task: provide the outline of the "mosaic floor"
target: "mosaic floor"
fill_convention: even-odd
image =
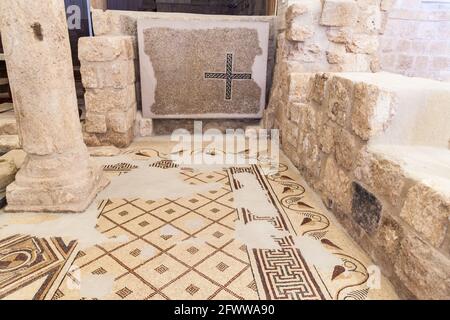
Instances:
[[[278,173],[267,173],[264,164],[222,167],[191,167],[178,165],[167,158],[172,146],[165,140],[138,142],[118,156],[106,158],[96,158],[111,179],[111,184],[86,213],[78,215],[12,214],[0,212],[0,299],[218,299],[222,300],[243,299],[296,299],[301,300],[346,299],[397,299],[396,295],[390,283],[374,271],[371,261],[346,234],[316,196],[305,184],[297,172],[282,155]]]

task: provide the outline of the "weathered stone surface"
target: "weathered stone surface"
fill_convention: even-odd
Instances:
[[[358,10],[357,6],[355,1],[351,0],[325,0],[324,4],[321,18],[320,23],[326,26],[347,26],[355,24],[357,18]]]
[[[398,206],[401,200],[402,192],[406,182],[406,177],[400,165],[371,152],[364,151],[361,152],[356,161],[356,166],[354,172],[355,178],[369,186],[377,195],[386,196],[387,198],[393,206]]]
[[[405,221],[421,234],[434,246],[438,248],[443,242],[449,225],[450,211],[450,197],[440,193],[428,186],[422,183],[419,183],[409,190],[406,200],[400,215]]]
[[[395,113],[396,103],[396,99],[394,94],[379,87],[371,84],[360,82],[355,85],[354,94],[354,103],[352,111],[352,126],[355,133],[365,140],[366,140],[378,133],[382,132],[386,129]]]
[[[14,162],[3,158],[0,158],[0,191],[3,192],[8,185],[14,181],[15,175],[18,169],[17,168]]]
[[[332,156],[329,156],[327,160],[322,174],[320,190],[322,191],[322,196],[324,199],[325,203],[328,207],[336,209],[344,213],[349,214],[352,212],[352,188],[351,181],[347,174],[343,170],[339,168],[336,162]]]
[[[149,137],[153,135],[153,129],[154,131],[153,124],[153,119],[147,118],[143,118],[142,115],[141,111],[138,111],[136,116],[135,125],[135,133],[134,133],[136,137]]]
[[[78,46],[78,55],[80,60],[90,62],[98,62],[118,60],[132,60],[136,57],[133,44],[134,40],[132,36],[101,36],[99,37],[84,37],[79,39]]]
[[[286,38],[291,41],[302,42],[310,38],[314,35],[314,31],[310,26],[306,26],[301,24],[297,24],[296,22],[292,23],[288,29],[286,34]]]
[[[308,7],[305,5],[298,3],[290,5],[286,11],[286,22],[289,23],[293,21],[296,18],[308,12]]]
[[[335,134],[334,140],[335,144],[334,148],[335,152],[335,157],[338,164],[344,168],[351,171],[355,164],[355,160],[359,151],[360,147],[357,141],[353,135],[345,129],[340,128],[334,132]]]
[[[345,28],[329,28],[326,32],[327,37],[329,41],[336,43],[343,44],[347,43],[351,41],[352,33],[351,28],[347,28],[343,27]]]
[[[393,266],[400,249],[401,242],[405,235],[405,233],[402,226],[402,222],[395,218],[384,209],[381,220],[378,230],[373,237],[373,241],[378,251],[384,254],[386,260],[388,260],[390,266]]]
[[[108,128],[117,133],[127,133],[132,126],[133,128],[136,115],[136,108],[131,108],[133,109],[130,109],[126,112],[110,112],[108,115]]]
[[[353,98],[353,82],[349,80],[338,76],[334,76],[328,82],[328,114],[331,119],[340,125],[346,127],[347,119],[350,118],[351,105]]]
[[[95,157],[110,157],[119,155],[121,151],[117,148],[113,146],[104,146],[100,147],[89,147],[88,149],[90,156]]]
[[[348,51],[355,53],[360,53],[373,54],[377,52],[379,45],[379,39],[378,35],[374,35],[370,36],[365,34],[353,34],[351,38],[351,41],[347,42],[346,46]]]
[[[7,187],[6,195],[8,204],[6,211],[38,211],[75,212],[84,211],[99,191],[107,182],[101,170],[90,163],[86,147],[82,142],[81,128],[78,114],[71,54],[64,3],[58,0],[50,0],[42,2],[15,0],[0,2],[0,20],[3,46],[8,64],[8,75],[14,98],[14,103],[22,145],[27,157],[16,177],[15,181]]]
[[[324,73],[319,73],[315,75],[314,81],[312,86],[311,95],[312,100],[316,102],[321,104],[325,97],[326,84],[329,78],[329,75]]]
[[[111,88],[119,89],[128,87],[130,85],[135,83],[135,68],[133,60],[123,61],[117,60],[119,61],[107,62],[88,62],[82,63],[80,70],[82,77],[83,86],[88,89]]]
[[[327,60],[329,64],[341,64],[345,63],[346,49],[344,45],[342,44],[331,44],[326,52],[326,54]]]
[[[396,273],[405,286],[419,299],[447,299],[450,295],[450,260],[435,250],[417,237],[411,235],[404,238],[401,243],[394,267]]]
[[[143,91],[142,108],[144,117],[155,118],[223,118],[261,118],[265,107],[269,32],[269,24],[263,22],[221,21],[205,21],[195,20],[189,21],[170,19],[144,19],[138,21],[139,53]]]
[[[99,146],[109,146],[113,145],[119,148],[125,148],[129,146],[133,140],[134,136],[134,128],[130,128],[126,133],[119,133],[109,130],[105,133],[99,134],[95,134],[89,133],[85,131],[83,133],[84,140],[87,145],[92,147]]]
[[[1,136],[0,137],[0,153],[6,153],[12,150],[19,149],[21,148],[19,136],[17,135],[3,135]]]
[[[288,93],[290,101],[299,102],[305,102],[309,99],[313,84],[314,78],[314,74],[310,73],[290,73],[288,76],[289,89]]]
[[[13,113],[11,117],[0,117],[0,135],[17,135],[18,133],[16,122],[16,120],[14,116],[14,114]]]
[[[16,149],[18,150],[12,150],[0,157],[0,159],[4,159],[8,161],[12,161],[15,165],[17,169],[20,169],[25,159],[26,155],[26,153],[22,150],[20,149]]]
[[[299,110],[299,120],[298,127],[299,131],[298,136],[298,155],[301,160],[301,164],[308,169],[309,173],[318,178],[321,166],[320,161],[320,151],[317,134],[317,122],[315,109],[310,105],[304,105]]]
[[[100,114],[90,113],[88,112],[86,116],[85,127],[86,131],[90,133],[105,133],[107,130],[106,116],[104,114]]]
[[[377,230],[381,218],[381,214],[383,207],[380,201],[371,193],[359,184],[354,182],[353,185],[352,214],[354,220],[368,233],[372,233]]]
[[[89,110],[93,112],[104,113],[110,111],[127,111],[130,107],[136,103],[136,91],[134,85],[129,85],[124,88],[118,89],[111,88],[99,89],[95,89],[87,90],[85,94],[85,102]]]
[[[331,120],[328,117],[324,116],[323,117],[319,130],[319,135],[318,133],[320,147],[322,151],[329,154],[330,153],[334,152],[335,140],[336,132],[338,131],[338,127],[335,122]]]

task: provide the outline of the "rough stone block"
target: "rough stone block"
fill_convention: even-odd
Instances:
[[[351,28],[344,27],[334,28],[332,27],[327,30],[326,33],[328,40],[334,43],[344,44],[350,42],[352,36],[352,32]]]
[[[306,5],[300,4],[292,4],[294,5],[290,5],[286,11],[286,22],[289,23],[291,22],[296,18],[308,12],[308,8]]]
[[[334,131],[335,136],[334,139],[335,145],[334,147],[336,160],[339,165],[348,170],[352,170],[355,164],[355,159],[356,159],[360,149],[360,147],[357,141],[353,135],[345,129],[340,128]]]
[[[320,187],[325,203],[329,208],[333,208],[350,215],[352,211],[352,189],[351,180],[347,174],[343,170],[339,168],[336,162],[332,156],[329,156],[326,162],[322,175],[322,179]]]
[[[345,128],[347,121],[350,117],[351,108],[351,104],[353,99],[353,82],[349,80],[338,76],[334,76],[329,80],[328,85],[328,114],[331,119]]]
[[[287,75],[289,83],[289,99],[293,101],[300,102],[306,102],[309,98],[314,78],[314,74],[310,73],[291,73]]]
[[[387,197],[387,198],[393,206],[397,206],[400,204],[402,197],[402,193],[407,179],[400,165],[371,152],[364,151],[360,153],[356,162],[356,166],[354,172],[355,178],[367,185],[378,195]]]
[[[14,162],[15,161],[8,160],[4,158],[0,159],[0,192],[4,192],[6,187],[11,183],[14,181],[15,175],[18,170]]]
[[[299,42],[303,42],[310,38],[314,35],[314,30],[309,26],[302,25],[297,23],[293,22],[289,27],[286,33],[286,38],[291,41]]]
[[[360,82],[355,85],[354,96],[354,102],[352,112],[352,126],[355,133],[365,140],[369,140],[374,135],[385,130],[386,129],[395,113],[396,99],[394,94],[375,85]]]
[[[0,118],[0,135],[16,135],[18,134],[16,120],[13,114],[11,117]]]
[[[8,152],[12,150],[20,149],[21,147],[21,142],[18,135],[4,135],[0,136],[0,153],[3,154]]]
[[[98,37],[84,37],[79,39],[78,46],[78,56],[81,61],[94,62],[106,62],[116,60],[133,60],[136,56],[133,41],[133,37],[129,36],[102,36]]]
[[[450,260],[417,237],[409,235],[402,240],[394,267],[396,273],[405,286],[419,299],[442,299],[446,300],[450,295]]]
[[[337,130],[338,132],[338,127],[335,122],[334,122],[327,117],[328,116],[323,116],[323,117],[319,130],[319,135],[318,133],[319,140],[319,144],[322,151],[328,154],[334,152],[335,141],[335,137]]]
[[[136,115],[135,128],[135,136],[140,137],[149,137],[153,135],[153,119],[147,118],[143,118],[142,115],[141,111],[138,111]]]
[[[136,115],[136,107],[134,107],[125,112],[112,112],[108,114],[108,128],[113,131],[117,133],[125,133],[129,131],[129,129],[133,127]]]
[[[103,114],[88,113],[86,115],[85,128],[86,132],[91,133],[104,133],[107,131],[106,116]]]
[[[379,223],[381,219],[381,214],[383,207],[380,201],[373,194],[368,191],[358,183],[353,182],[352,214],[353,218],[366,232],[371,233],[375,232],[377,230]]]
[[[130,85],[119,89],[110,88],[98,89],[88,89],[85,94],[85,99],[86,107],[87,111],[102,113],[110,111],[125,111],[129,108],[136,103],[136,91],[134,85]]]
[[[433,188],[422,183],[419,183],[409,190],[406,200],[400,215],[403,219],[417,231],[423,235],[434,246],[438,248],[444,241],[449,224],[450,212],[450,197],[440,193],[433,189]]]
[[[320,20],[320,24],[327,26],[349,26],[355,24],[357,17],[358,10],[356,2],[352,0],[325,0],[323,8],[322,15]]]
[[[346,42],[346,46],[347,50],[354,53],[359,53],[372,54],[376,53],[379,47],[379,37],[380,36],[376,35],[356,34],[352,34],[351,41]]]
[[[87,89],[95,89],[112,87],[117,89],[124,88],[131,84],[135,84],[135,68],[133,59],[128,61],[121,61],[90,63],[82,63],[80,70],[81,72],[83,85]]]
[[[316,102],[320,104],[324,101],[325,97],[326,88],[326,84],[329,78],[329,75],[325,73],[319,73],[315,75],[313,82],[311,93],[311,99]]]

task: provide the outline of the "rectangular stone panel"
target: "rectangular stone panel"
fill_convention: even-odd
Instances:
[[[269,24],[265,22],[217,21],[190,21],[143,19],[138,21],[138,36],[141,78],[142,103],[144,117],[176,119],[185,118],[261,118],[265,105],[269,31]]]

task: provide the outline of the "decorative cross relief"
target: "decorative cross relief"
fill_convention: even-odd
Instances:
[[[225,100],[232,100],[232,90],[233,80],[252,80],[252,73],[233,73],[233,54],[228,52],[226,60],[226,73],[205,72],[205,79],[227,80],[226,81]]]

